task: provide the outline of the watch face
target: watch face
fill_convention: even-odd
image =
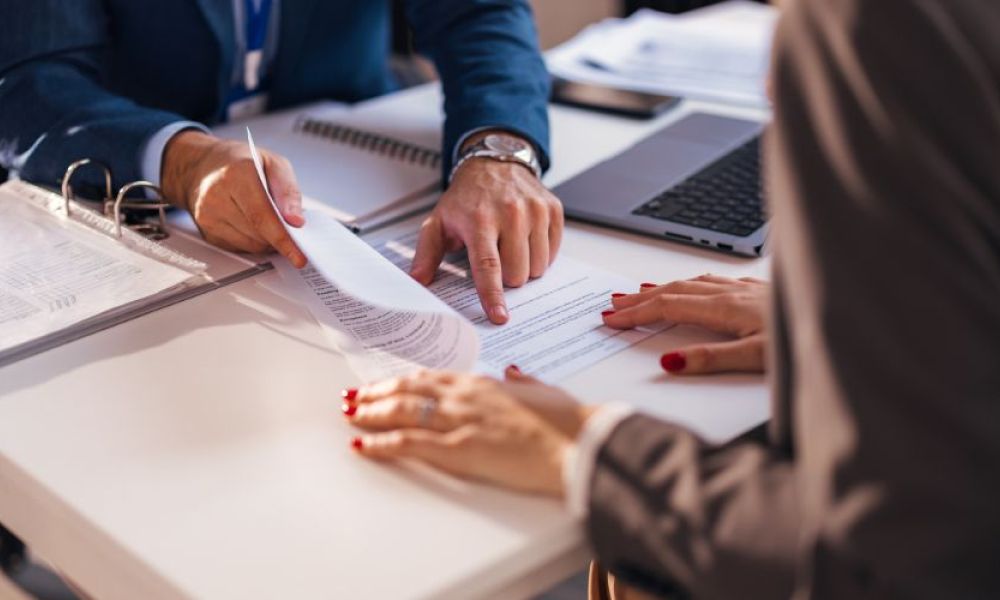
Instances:
[[[517,154],[524,151],[528,148],[527,144],[521,140],[508,136],[504,136],[493,134],[486,136],[484,141],[487,148],[493,151],[509,154]]]

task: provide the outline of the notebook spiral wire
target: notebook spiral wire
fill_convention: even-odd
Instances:
[[[442,158],[440,152],[418,145],[375,133],[327,121],[304,117],[300,117],[295,124],[295,131],[316,136],[390,158],[431,168],[440,167]]]

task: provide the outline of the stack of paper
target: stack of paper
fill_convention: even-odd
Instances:
[[[553,75],[569,80],[631,90],[741,104],[767,105],[766,86],[771,43],[778,12],[772,7],[744,0],[733,1],[678,16],[643,9],[626,19],[609,19],[588,28],[570,41],[551,51],[546,60]]]

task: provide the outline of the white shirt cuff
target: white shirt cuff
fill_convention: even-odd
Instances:
[[[160,178],[164,151],[166,146],[174,135],[184,130],[191,129],[201,130],[205,133],[211,133],[207,127],[199,123],[191,121],[178,121],[162,128],[158,131],[147,141],[141,155],[141,175],[143,179],[160,187]]]
[[[567,507],[573,517],[580,520],[586,518],[588,512],[590,484],[598,453],[615,428],[625,419],[636,412],[631,405],[616,403],[603,406],[587,420],[575,443],[564,460],[562,473]]]

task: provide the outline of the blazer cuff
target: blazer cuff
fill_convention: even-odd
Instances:
[[[141,153],[140,161],[141,177],[159,187],[163,156],[166,146],[173,137],[182,131],[192,129],[199,130],[205,133],[211,133],[205,125],[191,121],[178,121],[165,126],[155,133],[146,143]]]
[[[580,520],[586,519],[588,513],[590,484],[598,453],[611,434],[622,421],[637,411],[629,405],[621,403],[614,403],[602,407],[587,420],[575,443],[564,460],[562,474],[567,508],[573,517]]]

